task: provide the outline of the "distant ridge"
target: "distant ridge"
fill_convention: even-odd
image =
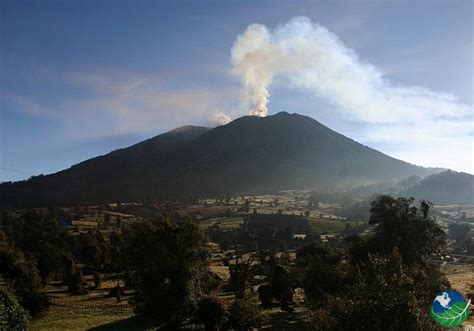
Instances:
[[[443,172],[431,175],[421,180],[415,185],[400,193],[400,195],[411,196],[419,199],[422,198],[429,200],[436,205],[465,204],[470,205],[474,205],[474,176],[466,173],[452,171],[448,170]]]
[[[28,205],[60,205],[81,204],[114,201],[130,201],[146,199],[175,199],[211,195],[267,192],[283,189],[309,189],[317,187],[344,187],[390,180],[399,181],[414,175],[422,177],[434,173],[435,169],[422,168],[388,156],[335,132],[310,117],[283,112],[264,118],[249,116],[239,118],[226,125],[213,128],[190,126],[181,127],[131,146],[80,163],[55,174],[35,177],[27,181],[0,185],[1,205],[23,206]]]

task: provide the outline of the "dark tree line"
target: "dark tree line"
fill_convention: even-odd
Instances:
[[[95,231],[77,236],[70,236],[67,232],[68,219],[64,212],[58,209],[38,210],[31,210],[20,212],[4,210],[0,214],[0,271],[1,283],[15,295],[20,305],[33,317],[48,307],[48,299],[42,292],[42,288],[49,280],[62,280],[73,293],[86,293],[82,276],[82,271],[76,266],[79,264],[86,265],[82,268],[89,273],[110,271],[121,272],[123,268],[120,253],[122,243],[121,234],[113,234],[110,241],[106,244],[99,231]]]
[[[317,330],[337,330],[344,329],[425,330],[436,329],[429,315],[429,307],[436,293],[451,286],[437,267],[427,262],[428,257],[445,248],[445,235],[430,216],[430,203],[422,202],[417,205],[413,199],[380,196],[370,206],[370,221],[375,227],[374,233],[364,236],[352,235],[337,247],[322,243],[315,237],[304,245],[298,245],[295,259],[284,251],[277,255],[274,250],[257,250],[249,257],[244,258],[235,245],[234,253],[226,257],[230,273],[229,289],[235,293],[235,300],[228,305],[215,295],[224,283],[211,272],[208,263],[210,255],[205,235],[195,223],[174,217],[156,217],[124,227],[107,241],[96,231],[73,237],[67,235],[60,211],[52,210],[45,212],[27,211],[20,215],[11,215],[4,211],[0,216],[0,305],[9,305],[16,314],[18,323],[25,323],[28,317],[24,311],[33,317],[47,306],[47,300],[40,290],[49,279],[62,279],[71,291],[80,293],[87,286],[82,279],[82,271],[95,275],[94,287],[100,286],[100,272],[121,272],[128,287],[135,290],[136,313],[162,328],[173,330],[199,324],[207,330],[222,330],[226,329],[247,330],[262,324],[262,309],[276,305],[287,311],[293,310],[293,290],[303,288],[310,311],[310,322],[304,327]],[[240,229],[230,239],[235,243],[240,235],[255,243],[265,231],[250,234]],[[292,229],[283,228],[270,234],[282,242],[291,242]],[[250,288],[258,284],[258,297]],[[256,281],[255,275],[263,276],[262,281]],[[77,264],[85,265],[81,270]]]

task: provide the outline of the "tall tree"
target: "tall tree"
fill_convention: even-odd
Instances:
[[[0,276],[13,291],[18,300],[19,304],[33,316],[36,315],[47,307],[48,301],[45,295],[40,292],[41,288],[41,281],[35,260],[27,257],[7,239],[5,234],[0,231]]]
[[[207,291],[208,272],[206,259],[208,254],[205,245],[205,238],[197,226],[190,222],[183,222],[178,225],[165,220],[156,220],[133,224],[130,229],[125,230],[124,237],[125,248],[124,253],[131,279],[136,291],[137,310],[140,314],[150,317],[172,329],[177,328],[191,318],[191,314],[201,296]]]
[[[429,214],[430,204],[422,200],[420,206],[416,205],[413,198],[408,199],[404,198],[400,198],[396,199],[390,196],[382,195],[372,202],[370,210],[370,223],[378,225],[374,236],[366,243],[366,247],[369,253],[390,253],[395,248],[397,248],[405,263],[409,264],[421,262],[427,257],[432,254],[440,252],[445,249],[445,232],[436,224],[434,219]]]

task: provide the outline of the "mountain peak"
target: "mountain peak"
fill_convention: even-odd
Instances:
[[[294,115],[299,115],[295,113],[291,114],[285,111],[281,111],[277,113],[272,116],[279,117],[284,117]]]
[[[356,142],[332,130],[310,117],[294,113],[281,112],[265,117],[245,116],[213,129],[189,125],[180,127],[137,144],[81,163],[61,172],[24,182],[0,186],[1,205],[51,204],[91,203],[113,201],[132,201],[154,198],[171,198],[259,192],[267,193],[282,189],[311,189],[317,187],[351,186],[389,180],[399,180],[414,175],[427,175],[430,171],[390,157]]]

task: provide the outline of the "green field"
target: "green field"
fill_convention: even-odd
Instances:
[[[226,230],[231,230],[239,228],[239,227],[243,222],[243,218],[241,217],[232,217],[228,218],[224,217],[219,217],[221,218],[213,218],[208,220],[202,221],[199,222],[199,226],[205,229],[210,227],[214,225],[218,225],[221,229]]]
[[[122,310],[108,309],[91,309],[63,307],[51,305],[49,309],[39,317],[31,323],[30,330],[52,331],[57,330],[85,330],[89,329],[102,330],[125,330],[140,329],[138,322],[131,318],[133,315],[133,309]]]
[[[121,303],[117,303],[117,299],[107,295],[110,290],[116,286],[118,279],[113,276],[109,277],[105,274],[101,288],[96,290],[92,290],[86,295],[73,295],[68,292],[67,287],[60,282],[52,282],[44,288],[45,292],[51,300],[51,304],[48,310],[42,313],[35,319],[31,323],[29,330],[84,330],[97,328],[99,330],[117,330],[144,329],[137,326],[137,321],[133,317],[133,308],[128,302],[134,292],[127,290],[123,296]],[[92,276],[85,276],[84,278],[92,283]]]
[[[308,218],[309,225],[313,231],[317,232],[318,233],[332,233],[339,232],[345,229],[345,224],[347,223],[340,220],[323,218],[309,217],[311,218]]]

